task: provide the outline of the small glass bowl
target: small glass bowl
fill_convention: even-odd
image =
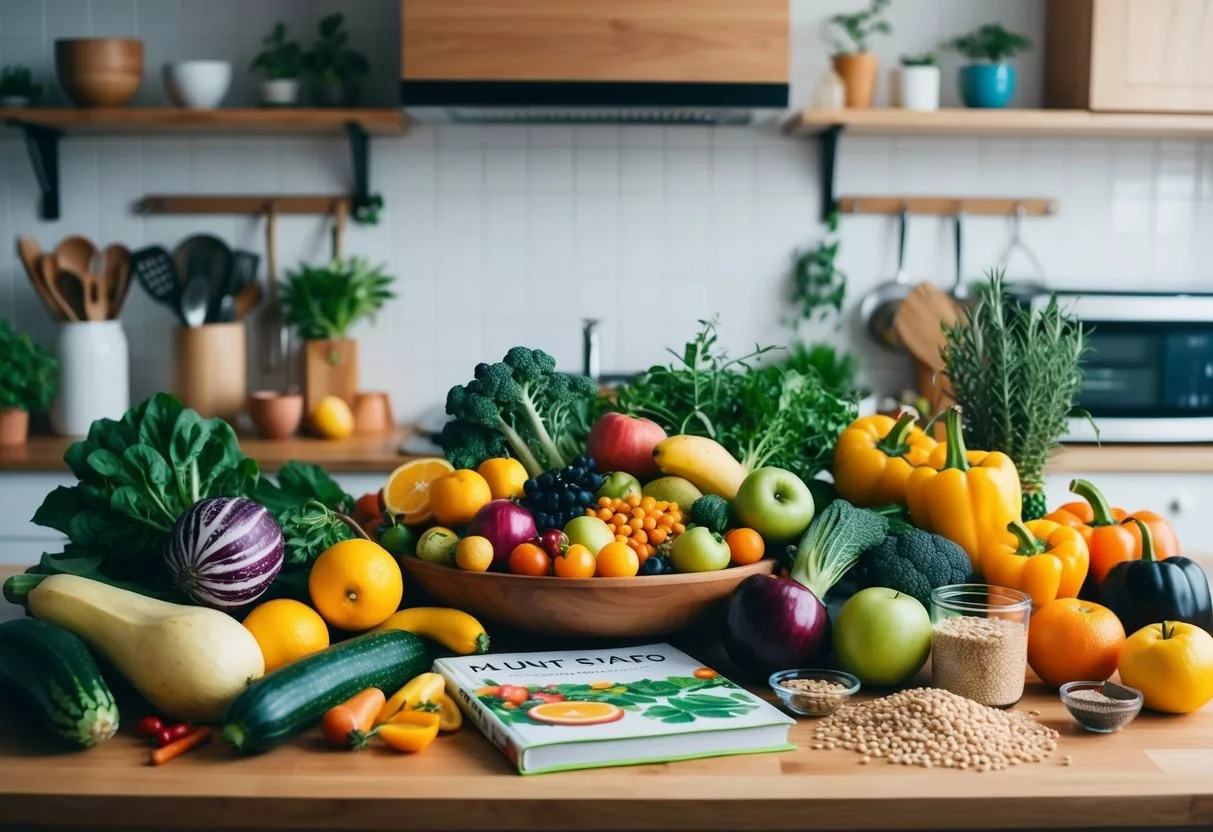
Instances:
[[[769,679],[770,686],[785,708],[800,716],[823,717],[832,714],[844,705],[860,688],[860,680],[854,675],[839,671],[824,669],[790,669],[773,673]],[[799,691],[785,687],[783,683],[792,680],[819,680],[844,686],[846,689],[833,694],[825,694],[806,691]]]
[[[1079,725],[1089,731],[1097,733],[1112,733],[1127,725],[1140,713],[1143,703],[1143,697],[1140,691],[1132,688],[1124,688],[1136,694],[1132,699],[1117,699],[1111,702],[1093,702],[1075,698],[1073,694],[1078,691],[1092,690],[1098,692],[1102,689],[1104,683],[1095,681],[1074,681],[1062,685],[1059,690],[1061,699],[1070,714]]]

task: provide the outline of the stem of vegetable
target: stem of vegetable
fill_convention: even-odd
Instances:
[[[1141,538],[1141,561],[1148,562],[1152,562],[1156,560],[1156,552],[1154,543],[1152,533],[1148,525],[1139,519],[1134,517],[1128,517],[1122,523],[1122,525],[1127,525],[1131,522],[1136,524],[1140,532]]]
[[[1069,490],[1087,501],[1092,508],[1093,520],[1090,525],[1095,527],[1113,525],[1117,524],[1109,504],[1105,496],[1090,482],[1082,479],[1075,479],[1070,483]]]
[[[942,470],[954,469],[962,471],[966,471],[971,468],[967,460],[967,450],[964,443],[961,421],[961,411],[959,407],[953,407],[948,411],[945,422],[946,438],[946,450],[945,463]]]
[[[909,451],[909,446],[906,440],[917,418],[915,413],[907,410],[900,415],[897,421],[886,436],[876,444],[876,448],[891,457],[901,457]]]
[[[371,537],[355,519],[339,511],[334,511],[335,516],[347,525],[359,537],[366,540],[373,541]]]
[[[1007,529],[1018,539],[1018,546],[1015,554],[1030,556],[1041,554],[1047,551],[1047,545],[1034,536],[1022,521],[1016,520],[1008,524]]]
[[[1164,620],[1161,624],[1161,629],[1162,637],[1165,641],[1171,638],[1173,634],[1173,626],[1168,630],[1168,622]]]
[[[566,462],[560,453],[546,428],[542,419],[535,406],[529,390],[524,390],[521,402],[526,413],[531,423],[531,428],[547,457],[548,468],[554,468],[564,467]]]
[[[531,477],[536,477],[543,473],[543,468],[519,433],[510,425],[503,420],[498,418],[498,429],[504,434],[511,449]]]

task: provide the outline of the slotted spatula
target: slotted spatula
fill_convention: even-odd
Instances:
[[[146,292],[155,300],[171,309],[175,316],[179,315],[181,284],[173,258],[163,246],[154,245],[135,251],[131,257],[131,268]]]

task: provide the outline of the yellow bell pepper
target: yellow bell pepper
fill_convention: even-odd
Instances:
[[[981,553],[981,561],[984,578],[988,583],[1018,589],[1031,595],[1034,606],[1039,607],[1057,598],[1076,598],[1090,567],[1087,545],[1077,530],[1048,520],[1041,519],[1022,523],[1016,520],[1007,526],[1007,533]]]
[[[835,448],[833,470],[836,490],[839,496],[857,506],[872,507],[893,503],[904,504],[906,484],[914,468],[925,464],[938,443],[915,424],[915,413],[905,412],[895,421],[888,416],[878,414],[857,419],[840,435]]]
[[[981,573],[981,553],[1002,538],[1009,523],[1020,519],[1021,491],[1017,469],[1009,457],[1000,452],[966,451],[961,428],[960,409],[954,407],[946,414],[946,441],[935,449],[928,464],[914,469],[906,485],[907,505],[912,523],[923,530],[941,535],[957,543],[967,552],[976,572]]]

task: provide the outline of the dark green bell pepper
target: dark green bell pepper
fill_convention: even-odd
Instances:
[[[1153,537],[1149,527],[1139,520],[1128,518],[1124,524],[1136,523],[1140,529],[1142,541],[1142,559],[1122,562],[1114,566],[1105,577],[1101,585],[1101,594],[1104,602],[1120,619],[1128,636],[1145,626],[1166,621],[1184,621],[1213,633],[1213,599],[1207,577],[1200,565],[1186,557],[1176,556],[1156,561]]]

